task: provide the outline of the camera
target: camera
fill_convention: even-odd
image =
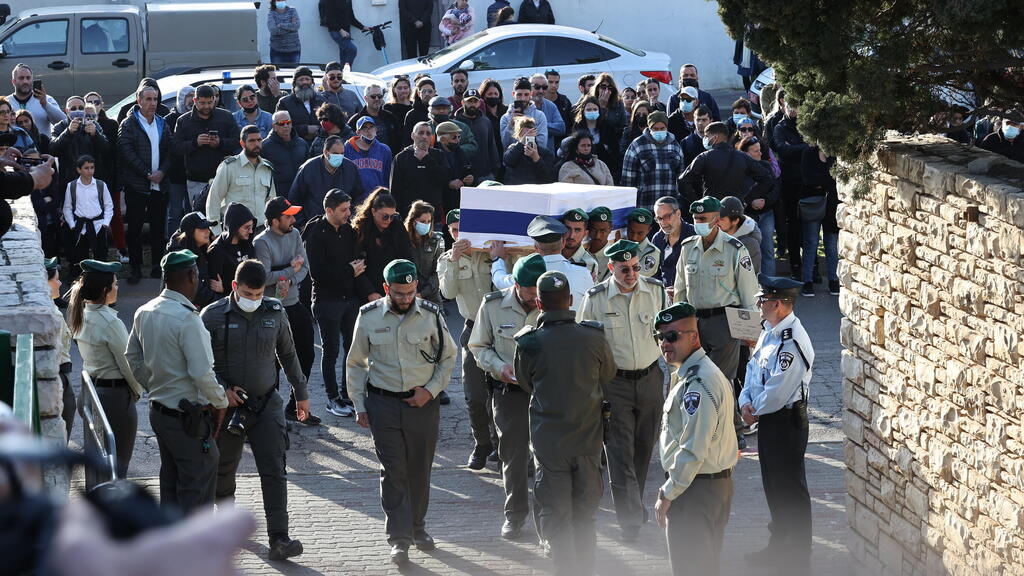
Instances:
[[[228,433],[237,436],[243,435],[246,431],[249,420],[255,415],[249,405],[249,395],[244,391],[239,389],[235,392],[242,401],[235,409],[230,419],[226,429]]]
[[[23,156],[19,156],[16,160],[17,163],[23,166],[28,167],[33,167],[41,165],[47,162],[45,159],[39,158],[27,157]]]
[[[74,110],[69,113],[69,118],[72,120],[76,119],[83,120],[85,119],[85,112],[80,110]]]
[[[512,101],[513,109],[513,113],[524,113],[527,107],[527,103],[522,101]]]

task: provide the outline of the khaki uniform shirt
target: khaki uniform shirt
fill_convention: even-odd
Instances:
[[[674,500],[688,488],[697,474],[714,474],[734,467],[738,459],[738,445],[733,423],[735,404],[732,386],[702,349],[696,349],[678,369],[679,382],[675,384],[665,401],[660,439],[660,458],[668,477],[660,489],[668,500]]]
[[[262,215],[267,201],[279,194],[275,190],[272,165],[266,160],[262,158],[254,165],[242,150],[238,155],[226,157],[218,167],[211,183],[206,205],[206,216],[217,223],[212,230],[212,235],[220,234],[224,211],[229,203],[236,202],[243,204],[255,215]],[[288,195],[288,190],[279,193]]]
[[[581,242],[581,244],[574,253],[568,260],[573,263],[585,265],[587,269],[591,274],[594,280],[597,281],[599,274],[599,266],[598,262],[594,256],[586,250],[585,246]]]
[[[589,289],[576,315],[577,321],[591,320],[603,323],[605,336],[612,350],[617,368],[621,370],[637,370],[649,367],[661,356],[659,345],[653,336],[654,325],[658,312],[667,306],[667,296],[659,281],[641,276],[632,294],[622,293],[613,277]]]
[[[640,274],[645,277],[650,277],[654,276],[659,272],[661,263],[661,251],[646,238],[640,244],[638,249],[639,259],[639,263],[641,267]]]
[[[136,399],[140,398],[145,391],[135,377],[125,355],[129,336],[127,330],[115,311],[108,306],[86,303],[83,312],[82,327],[75,339],[83,360],[83,369],[94,379],[124,379],[132,391]]]
[[[456,354],[455,345],[437,304],[417,298],[406,314],[398,314],[391,310],[389,297],[384,297],[361,307],[354,329],[353,342],[346,361],[348,389],[357,412],[365,412],[364,404],[367,383],[381,389],[396,392],[407,392],[421,385],[435,397],[446,388],[455,365]],[[433,358],[438,354],[439,348],[443,348],[438,364],[428,362],[421,352]]]
[[[441,255],[438,264],[438,273],[440,285],[440,291],[443,297],[456,300],[457,306],[460,313],[466,320],[475,318],[485,295],[491,290],[490,265],[488,253],[480,251],[470,252],[459,258],[457,262],[451,262],[452,251],[448,250]]]
[[[759,287],[748,251],[740,241],[719,230],[713,243],[705,251],[702,238],[698,235],[686,239],[681,243],[674,287],[674,302],[687,302],[699,310],[730,306],[753,308]]]
[[[61,344],[58,356],[58,364],[59,366],[72,361],[71,356],[71,344],[73,339],[69,329],[65,320],[62,317],[61,326]]]
[[[535,325],[540,314],[536,308],[528,313],[524,310],[515,293],[515,287],[487,294],[476,318],[469,341],[468,346],[478,366],[496,380],[500,380],[501,370],[506,365],[514,365],[516,348],[515,335],[528,324]]]
[[[181,293],[165,288],[157,298],[149,301],[136,311],[125,354],[132,372],[141,386],[149,392],[150,399],[172,409],[177,409],[182,398],[201,405],[211,404],[218,409],[227,408],[227,398],[213,371],[213,358],[210,336],[203,323],[195,306]]]
[[[597,271],[595,275],[595,281],[600,282],[610,277],[611,273],[608,268],[609,258],[604,255],[604,248],[595,252],[589,252],[589,242],[584,244],[587,248],[587,252],[597,263]],[[606,249],[610,243],[605,246]]]

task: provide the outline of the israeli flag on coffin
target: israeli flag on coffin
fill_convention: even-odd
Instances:
[[[511,245],[532,246],[533,241],[525,232],[534,217],[544,215],[560,218],[568,210],[581,208],[589,212],[600,205],[612,210],[613,230],[626,228],[626,216],[636,205],[636,189],[631,187],[596,186],[579,184],[554,183],[531,185],[508,185],[485,187],[464,187],[461,191],[460,214],[460,239],[467,238],[475,248],[483,248],[488,240],[503,240]]]

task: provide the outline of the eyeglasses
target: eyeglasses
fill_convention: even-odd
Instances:
[[[619,272],[625,274],[631,271],[636,272],[640,272],[641,268],[642,267],[638,264],[631,266],[621,266],[617,267]]]
[[[535,90],[546,90],[548,89],[548,85],[544,85],[532,84],[532,88]]]
[[[78,106],[76,107],[71,107],[70,106],[69,111],[82,111],[84,110],[84,106]]]
[[[680,210],[676,209],[673,209],[673,210],[664,216],[655,216],[655,220],[659,222],[662,222],[670,220],[673,214],[677,213]]]
[[[652,334],[657,341],[665,341],[669,343],[674,343],[683,335],[689,333],[697,333],[697,330],[673,330],[665,332],[656,332]]]
[[[383,95],[379,94],[372,94],[365,97],[368,99],[376,100],[383,99]]]
[[[758,297],[756,301],[756,305],[759,306],[763,305],[765,302],[769,302],[784,301],[784,298],[772,298]]]
[[[276,126],[289,126],[293,123],[289,120],[285,120],[287,121],[282,121],[274,122],[275,127]]]
[[[12,110],[8,109],[0,109],[0,115],[10,115],[12,112]]]

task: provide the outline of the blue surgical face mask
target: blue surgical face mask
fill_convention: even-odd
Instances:
[[[733,123],[738,126],[741,121],[747,118],[748,118],[748,116],[744,114],[733,114],[732,119],[733,119]]]
[[[585,111],[584,114],[585,119],[589,121],[595,121],[599,119],[600,113],[599,111]]]
[[[694,223],[694,228],[697,233],[702,237],[706,237],[711,234],[714,228],[710,223]]]
[[[330,153],[328,159],[329,164],[334,168],[341,166],[344,160],[344,154],[338,154]]]
[[[706,150],[711,150],[713,146],[708,135],[703,138],[703,145]]]
[[[371,143],[376,139],[375,136],[372,136],[360,135],[361,139],[365,142],[367,143]]]
[[[1004,125],[1002,128],[1003,136],[1007,139],[1012,140],[1018,137],[1020,133],[1020,129],[1018,127],[1010,125]]]
[[[415,229],[418,234],[422,236],[426,236],[431,230],[431,224],[417,221],[415,224]]]
[[[657,142],[664,142],[666,139],[668,134],[667,130],[651,130],[650,133],[653,139]]]
[[[680,109],[685,113],[689,113],[694,110],[695,104],[693,101],[688,101],[684,100],[681,104]]]
[[[276,2],[276,6],[280,9],[286,9],[288,4],[284,1],[280,1]]]

